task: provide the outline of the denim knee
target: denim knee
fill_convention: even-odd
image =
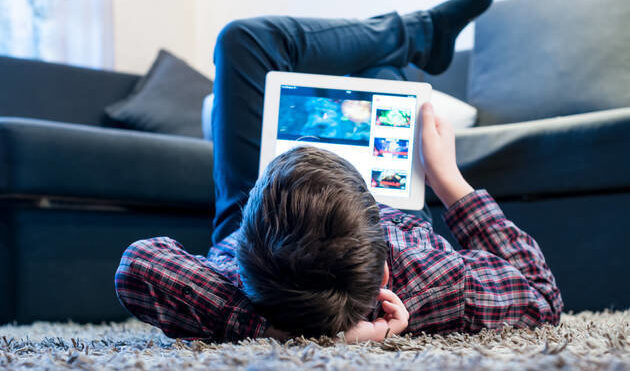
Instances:
[[[214,51],[214,55],[215,61],[218,57],[230,59],[234,59],[235,52],[244,50],[243,48],[247,49],[248,44],[255,41],[252,37],[253,21],[252,19],[238,19],[230,22],[222,28],[217,38]]]

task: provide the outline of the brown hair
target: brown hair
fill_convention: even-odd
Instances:
[[[293,334],[302,334],[307,336],[334,335],[353,326],[373,309],[383,276],[387,249],[380,223],[379,208],[358,171],[347,161],[329,151],[311,147],[298,147],[275,158],[251,191],[249,199],[244,209],[237,254],[241,277],[247,294],[257,311],[275,327]]]

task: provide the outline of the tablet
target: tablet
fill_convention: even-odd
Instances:
[[[424,206],[425,189],[424,172],[419,155],[420,131],[416,121],[421,105],[430,99],[431,85],[424,83],[271,71],[267,74],[265,92],[259,177],[268,165],[278,155],[297,146],[309,145],[332,151],[352,163],[363,177],[370,191],[378,202],[400,209],[419,210]]]

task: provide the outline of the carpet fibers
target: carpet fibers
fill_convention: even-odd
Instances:
[[[381,343],[346,345],[338,343],[329,338],[311,339],[298,338],[282,343],[267,339],[242,341],[236,344],[211,344],[168,339],[158,330],[134,320],[125,322],[97,325],[80,325],[72,323],[51,323],[41,322],[26,326],[0,325],[0,369],[13,370],[57,369],[72,370],[166,370],[201,369],[224,370],[241,369],[245,370],[306,369],[341,370],[485,370],[630,370],[630,311],[564,314],[560,326],[545,326],[531,330],[507,327],[493,331],[485,330],[477,334],[426,335],[414,337],[392,337]]]

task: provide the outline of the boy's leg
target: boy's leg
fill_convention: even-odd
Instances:
[[[297,19],[288,17],[270,17],[250,19],[232,22],[219,35],[214,56],[216,75],[214,87],[215,100],[212,116],[212,128],[214,144],[214,171],[216,215],[214,221],[213,243],[215,244],[239,227],[241,210],[247,199],[249,191],[257,179],[260,145],[265,74],[271,70],[343,75],[350,74],[378,65],[406,66],[413,54],[420,63],[429,54],[432,28],[431,19],[426,12],[419,12],[404,19],[395,12],[363,21],[354,20]]]
[[[450,63],[455,38],[461,29],[490,5],[491,0],[451,0],[426,12],[421,11],[402,16],[392,13],[362,21],[355,20],[298,19],[287,17],[257,18],[230,23],[220,34],[215,49],[216,78],[214,87],[215,99],[212,119],[214,147],[214,171],[216,210],[213,238],[215,244],[237,228],[241,218],[241,208],[246,202],[249,191],[257,179],[265,74],[271,70],[343,75],[355,73],[376,66],[402,67],[410,62],[433,73],[441,73]]]

